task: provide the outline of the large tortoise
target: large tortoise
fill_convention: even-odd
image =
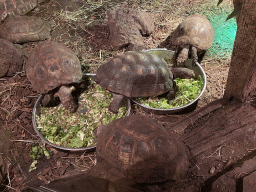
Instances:
[[[14,43],[23,43],[31,41],[38,41],[48,39],[50,36],[51,27],[49,23],[38,17],[32,16],[13,16],[15,17],[11,17],[7,18],[1,26],[0,31],[0,36],[1,38],[6,39]]]
[[[197,52],[200,51],[204,51],[210,48],[214,39],[214,30],[210,22],[205,16],[201,15],[191,15],[184,21],[180,24],[174,32],[172,38],[172,44],[178,46],[181,50],[177,58],[177,64],[179,65],[185,61],[188,57],[189,50],[191,50],[191,55],[193,63],[197,62],[198,60]]]
[[[188,149],[178,137],[174,135],[170,135],[166,130],[151,119],[145,116],[137,115],[131,115],[113,121],[107,125],[102,126],[97,129],[98,139],[96,154],[97,161],[96,165],[89,169],[84,174],[56,180],[44,186],[36,187],[38,191],[74,191],[75,188],[78,191],[92,191],[103,192],[107,191],[130,192],[155,191],[160,191],[160,187],[155,187],[163,181],[185,179],[187,176],[187,172],[190,164],[189,162],[190,154]],[[177,191],[184,191],[184,186],[179,190],[174,190]]]
[[[43,103],[45,105],[52,99],[54,95],[58,96],[61,102],[65,108],[73,112],[77,109],[77,107],[71,94],[70,84],[78,82],[82,77],[81,65],[77,57],[73,51],[62,45],[56,42],[48,41],[44,41],[46,42],[41,42],[34,48],[29,57],[26,66],[26,70],[27,76],[31,83],[34,90],[42,94],[47,94]]]
[[[177,136],[169,134],[166,130],[151,119],[147,117],[139,115],[132,115],[112,121],[107,125],[100,128],[97,133],[98,137],[97,150],[96,148],[97,155],[97,159],[103,159],[130,178],[138,183],[147,183],[162,182],[166,180],[178,180],[183,178],[186,174],[189,164],[189,150]]]
[[[152,97],[160,95],[166,93],[166,97],[170,99],[174,97],[176,89],[176,85],[173,79],[173,72],[169,69],[167,64],[163,58],[156,55],[143,52],[128,51],[123,54],[116,56],[108,62],[103,64],[98,68],[96,76],[96,82],[111,92],[113,96],[113,100],[109,106],[109,110],[116,114],[124,97],[124,96],[129,98],[144,97]],[[184,73],[187,73],[190,78],[192,73],[185,70]]]
[[[35,8],[38,4],[38,3],[42,3],[46,1],[44,0],[1,0],[0,3],[0,21],[1,21],[5,20],[7,16],[24,15],[26,14]]]

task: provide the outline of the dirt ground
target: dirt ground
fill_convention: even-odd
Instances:
[[[40,144],[41,141],[34,131],[31,119],[33,106],[39,94],[33,90],[29,81],[26,76],[25,70],[21,72],[16,73],[14,77],[4,77],[0,79],[0,124],[2,133],[0,134],[6,141],[4,145],[0,145],[0,149],[7,167],[7,177],[1,187],[0,191],[21,191],[26,188],[28,183],[36,181],[43,183],[48,183],[61,177],[66,177],[75,174],[84,172],[95,164],[95,157],[93,151],[89,153],[81,152],[73,152],[61,151],[46,145],[47,150],[52,151],[50,159],[43,157],[38,160],[35,170],[28,172],[33,161],[29,156],[29,152],[32,146]],[[93,1],[86,2],[82,0],[52,0],[33,11],[28,15],[35,15],[43,18],[51,23],[53,27],[52,35],[50,40],[57,41],[64,44],[75,52],[78,56],[82,64],[84,69],[89,69],[89,72],[94,72],[100,64],[118,52],[122,52],[124,50],[113,51],[111,45],[108,40],[108,28],[106,24],[105,12],[107,8],[119,4],[115,1],[107,2],[103,2],[101,6],[94,6]],[[201,64],[207,75],[207,87],[197,106],[196,111],[209,103],[222,97],[224,92],[229,67],[230,59],[213,58],[204,58]],[[146,38],[148,48],[155,48],[165,39],[178,23],[168,22],[167,12],[161,11],[154,11],[150,12],[156,24],[154,33]],[[159,115],[147,114],[139,109],[134,113],[142,113],[156,119],[164,126],[170,126],[186,115]],[[198,1],[188,1],[182,0],[179,6],[184,13],[192,6],[198,6]],[[34,47],[38,42],[23,43],[21,48],[29,54]],[[136,3],[130,0],[129,7],[137,7]],[[87,13],[81,16],[80,7]],[[94,8],[93,10],[86,9],[87,4]]]

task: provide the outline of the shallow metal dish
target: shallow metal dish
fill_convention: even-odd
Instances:
[[[63,150],[74,151],[83,151],[87,152],[92,151],[96,149],[96,145],[87,147],[77,148],[70,148],[57,145],[51,142],[44,138],[44,137],[40,132],[38,129],[36,122],[36,115],[40,115],[40,111],[41,106],[40,104],[43,98],[43,95],[39,95],[34,105],[34,107],[32,113],[32,119],[33,127],[38,136],[46,143],[52,146],[53,147]],[[131,115],[130,114],[131,108],[131,102],[128,98],[126,103],[127,105],[127,116]],[[94,74],[90,75],[87,76],[94,76]]]
[[[196,65],[192,65],[192,61],[193,60],[189,59],[185,62],[185,67],[186,67],[194,71],[196,76],[200,75],[203,77],[204,81],[204,85],[201,92],[199,95],[197,95],[199,96],[189,103],[181,107],[166,109],[155,108],[147,106],[141,103],[135,99],[132,99],[132,101],[145,111],[148,112],[156,114],[175,114],[189,112],[193,111],[197,106],[198,101],[199,99],[202,95],[206,88],[206,84],[207,78],[206,80],[206,75],[203,69],[198,62]],[[155,54],[168,60],[171,61],[173,56],[175,52],[170,50],[159,48],[161,49],[156,49],[142,50],[145,52]]]

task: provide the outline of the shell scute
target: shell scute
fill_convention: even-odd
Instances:
[[[178,140],[178,138],[173,135],[169,135],[164,128],[160,126],[154,121],[144,116],[136,115],[133,115],[121,118],[113,121],[104,127],[98,136],[97,153],[98,156],[108,161],[112,165],[130,177],[138,182],[159,182],[167,180],[167,179],[180,178],[184,175],[189,165],[188,159],[189,155],[188,150],[182,142]],[[181,162],[181,165],[171,162],[176,162],[178,157]],[[182,172],[176,171],[174,170],[180,170],[179,166],[183,166]],[[161,177],[156,176],[161,174]]]
[[[1,7],[0,14],[0,18],[1,22],[3,20],[9,15],[9,16],[22,15],[26,14],[32,10],[36,7],[38,3],[37,0],[1,0],[0,3],[0,9]]]
[[[167,82],[172,86],[173,76],[168,67],[165,61],[154,55],[142,52],[137,52],[131,51],[115,57],[111,60],[106,63],[101,65],[98,70],[96,80],[100,85],[106,88],[111,92],[123,95],[127,97],[143,97],[154,96],[170,91],[173,87],[169,86],[167,90],[164,84]],[[118,82],[122,86],[109,86],[109,83],[112,81]],[[158,87],[156,93],[152,91],[152,87]]]
[[[32,16],[13,16],[15,17],[10,17],[5,20],[0,30],[0,37],[8,40],[14,43],[24,43],[30,41],[38,41],[48,39],[50,36],[51,27],[49,23],[45,21],[38,17]]]
[[[40,93],[47,93],[52,90],[64,84],[74,83],[80,80],[82,76],[81,66],[79,61],[75,54],[68,48],[58,43],[49,41],[44,41],[46,42],[41,42],[34,48],[29,57],[27,62],[26,67],[27,76],[31,83],[34,90]]]
[[[184,21],[180,24],[174,32],[173,37],[174,40],[173,44],[182,46],[185,45],[192,45],[202,50],[206,50],[207,49],[211,46],[214,39],[214,30],[210,22],[205,16],[201,15],[191,15]]]

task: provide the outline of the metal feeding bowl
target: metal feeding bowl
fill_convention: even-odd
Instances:
[[[194,71],[196,77],[198,77],[200,75],[203,77],[204,83],[203,87],[200,93],[195,99],[191,101],[187,104],[183,106],[175,108],[163,109],[150,107],[145,105],[141,103],[137,100],[136,99],[132,99],[132,103],[133,102],[139,106],[142,109],[147,112],[153,113],[156,114],[176,114],[190,112],[194,110],[197,106],[198,101],[199,99],[202,95],[206,88],[206,75],[203,69],[198,62],[194,65],[192,65],[192,61],[191,59],[187,59],[184,65],[188,68]],[[168,61],[172,61],[175,52],[170,50],[164,49],[158,48],[160,49],[156,49],[142,50],[145,52],[158,55],[160,57],[162,57],[168,60]]]
[[[34,107],[32,113],[32,119],[33,127],[38,136],[46,143],[53,147],[63,150],[72,151],[83,151],[87,152],[92,151],[96,149],[96,145],[87,147],[77,148],[71,148],[58,145],[55,144],[49,141],[42,135],[38,129],[36,121],[36,115],[39,116],[40,116],[41,102],[43,98],[43,95],[39,95],[39,96],[36,101],[34,105]],[[131,103],[129,99],[127,99],[126,104],[127,109],[127,113],[126,115],[127,117],[130,113],[131,109]],[[94,76],[94,74],[90,75],[87,76]]]

